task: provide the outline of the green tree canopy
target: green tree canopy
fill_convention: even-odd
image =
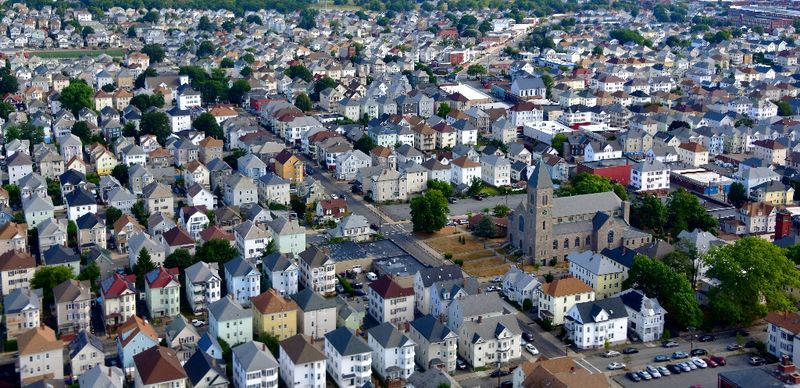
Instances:
[[[651,46],[652,42],[646,39],[637,31],[625,28],[621,29],[612,30],[609,34],[612,39],[618,40],[620,44],[624,44],[630,42],[645,46]]]
[[[159,143],[163,145],[168,137],[172,134],[169,117],[163,112],[154,111],[143,114],[140,123],[140,134],[151,134],[156,136]]]
[[[299,109],[305,112],[311,111],[313,107],[313,103],[308,95],[303,92],[296,97],[294,105]]]
[[[483,66],[479,64],[473,64],[468,67],[467,70],[468,75],[473,76],[482,75],[487,73],[487,69]]]
[[[14,139],[29,140],[32,145],[44,142],[44,131],[42,127],[33,124],[29,122],[25,122],[17,125],[6,128],[6,132],[4,138],[5,142],[8,142]]]
[[[166,257],[164,262],[164,266],[168,268],[179,268],[181,272],[191,265],[195,263],[195,259],[189,251],[185,249],[176,249],[175,251]]]
[[[235,64],[233,60],[231,58],[227,57],[224,57],[220,63],[220,68],[233,68]]]
[[[440,103],[438,108],[437,111],[437,116],[444,118],[448,117],[447,116],[451,111],[451,109],[448,103],[447,103],[441,102],[443,103]]]
[[[725,324],[750,324],[755,320],[763,317],[770,311],[796,311],[795,303],[786,291],[787,287],[800,288],[800,273],[793,262],[786,257],[784,250],[759,237],[744,237],[733,244],[712,248],[706,258],[709,268],[708,275],[719,280],[719,284],[711,289],[709,295],[709,306],[716,321]]]
[[[306,67],[302,65],[291,65],[286,69],[284,73],[290,78],[294,79],[295,78],[300,78],[307,82],[312,82],[312,75],[310,71]]]
[[[152,261],[152,257],[146,248],[142,248],[139,253],[136,263],[133,270],[137,277],[136,282],[138,288],[143,288],[145,276],[147,273],[155,269],[155,265]]]
[[[251,89],[250,84],[245,80],[236,80],[231,86],[228,91],[227,96],[229,101],[234,104],[241,104],[244,97]]]
[[[153,63],[160,63],[164,61],[165,55],[165,51],[162,45],[158,44],[146,44],[141,50],[142,53],[146,54]]]
[[[10,70],[6,67],[2,67],[0,70],[0,94],[13,93],[17,93],[19,85],[16,76],[10,73]]]
[[[552,147],[557,151],[559,155],[563,157],[563,144],[569,141],[565,133],[559,133],[552,138],[551,143],[551,147]]]
[[[213,137],[217,139],[224,139],[224,134],[222,129],[217,122],[215,117],[209,113],[205,112],[198,115],[192,124],[193,128],[204,133],[207,137]]]
[[[106,211],[106,225],[109,226],[113,226],[113,225],[122,215],[122,211],[113,206],[109,206]]]
[[[414,231],[419,231],[431,233],[439,230],[446,225],[449,212],[448,202],[439,190],[429,189],[421,196],[413,198],[410,205],[411,211],[411,219]]]
[[[623,284],[623,289],[632,287],[642,291],[649,297],[654,297],[658,299],[666,310],[669,311],[668,318],[680,328],[693,327],[699,327],[702,321],[701,311],[695,298],[694,291],[689,282],[683,275],[675,272],[665,264],[661,262],[642,255],[637,255],[629,272],[629,276]]]
[[[489,238],[495,237],[497,234],[497,228],[493,222],[490,216],[486,215],[481,218],[481,220],[476,224],[473,232],[475,236]]]
[[[748,196],[745,188],[743,184],[739,182],[733,182],[730,186],[727,196],[728,200],[734,207],[739,208],[748,200]]]
[[[100,270],[97,264],[93,261],[83,268],[78,277],[78,280],[85,281],[89,281],[92,290],[96,291],[97,285],[99,282],[99,278],[101,274]]]
[[[438,180],[427,180],[427,188],[437,190],[442,193],[443,196],[447,198],[454,196],[454,190],[451,183]]]
[[[223,264],[239,255],[238,251],[230,242],[226,240],[213,239],[206,242],[199,247],[196,252],[196,256],[197,260],[208,262],[216,262]]]
[[[573,176],[568,183],[563,185],[556,191],[556,195],[561,196],[569,196],[613,191],[623,200],[627,200],[627,194],[622,186],[616,183],[611,182],[608,178],[584,172]]]
[[[54,266],[42,266],[37,269],[32,278],[30,283],[31,289],[43,289],[43,297],[45,301],[52,302],[54,297],[53,294],[53,289],[59,284],[65,281],[73,278],[73,273],[71,268],[67,266],[58,265]]]
[[[672,236],[675,237],[682,231],[686,230],[691,231],[698,228],[705,231],[716,233],[716,229],[718,225],[718,221],[707,213],[705,208],[700,204],[699,199],[695,196],[682,188],[669,194],[667,204],[668,223]]]
[[[782,100],[778,100],[780,101],[774,101],[778,108],[778,116],[786,117],[788,116],[792,116],[793,114],[793,110],[789,102]]]
[[[88,144],[92,141],[93,134],[87,123],[84,121],[77,121],[72,125],[71,133],[79,137],[84,144]]]
[[[77,116],[78,112],[83,108],[88,108],[93,109],[94,107],[93,99],[94,93],[93,89],[83,80],[71,80],[69,85],[62,90],[60,94],[60,101],[64,107]]]
[[[635,226],[652,233],[657,237],[665,237],[665,232],[664,228],[667,222],[667,210],[666,206],[659,198],[652,195],[645,195],[640,197],[633,205],[630,219]]]
[[[207,40],[201,42],[196,51],[196,56],[200,58],[205,58],[211,55],[216,51],[214,44]]]

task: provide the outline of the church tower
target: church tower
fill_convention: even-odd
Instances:
[[[532,262],[544,264],[552,258],[553,244],[552,221],[553,183],[548,173],[542,158],[536,164],[534,173],[528,178],[527,195],[527,209],[524,238],[525,242],[524,253],[531,257]]]

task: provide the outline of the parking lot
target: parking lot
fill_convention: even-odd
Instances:
[[[624,387],[672,388],[679,387],[689,387],[695,385],[699,385],[705,387],[712,387],[717,386],[717,377],[719,372],[747,369],[752,369],[761,368],[769,370],[774,369],[774,364],[757,367],[750,366],[747,361],[749,355],[735,355],[737,356],[727,357],[727,365],[714,368],[697,369],[687,373],[675,374],[648,381],[635,382],[627,378],[624,373],[613,377],[615,381]]]

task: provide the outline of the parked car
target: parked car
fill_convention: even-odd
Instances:
[[[766,360],[764,358],[755,356],[754,357],[750,357],[748,360],[749,363],[754,366],[759,366],[764,365],[766,364]]]
[[[626,375],[627,378],[635,382],[640,382],[642,379],[637,373],[633,372],[627,372]]]
[[[454,197],[450,197],[449,196],[448,201],[451,204],[455,204],[457,201],[458,200]]]
[[[496,378],[498,377],[502,377],[506,376],[510,374],[510,372],[500,369],[495,369],[490,375],[490,377]]]
[[[532,333],[526,331],[522,333],[522,337],[525,341],[532,342],[534,341],[534,338]]]
[[[378,276],[373,272],[368,272],[366,275],[367,280],[371,282],[377,280]]]
[[[661,377],[662,377],[660,372],[655,367],[648,365],[645,369],[653,378],[657,379]]]
[[[643,379],[643,380],[648,381],[652,379],[653,377],[647,372],[643,370],[641,370],[636,373]]]
[[[670,364],[665,367],[672,373],[675,374],[679,374],[682,372],[682,368],[680,367],[676,364]]]
[[[639,350],[634,347],[627,347],[622,350],[623,355],[624,354],[634,354],[639,352]]]
[[[666,348],[678,347],[679,345],[677,342],[673,341],[667,341],[662,344],[663,347]]]
[[[670,360],[670,356],[666,355],[657,355],[654,359],[655,362],[666,362]]]
[[[615,357],[622,355],[618,352],[613,350],[607,350],[602,356],[608,358]]]
[[[699,367],[697,365],[690,361],[687,361],[683,363],[688,366],[689,366],[691,370],[695,370]]]
[[[337,284],[335,287],[337,293],[344,293],[344,288],[341,284]]]
[[[467,368],[467,364],[462,359],[458,358],[457,357],[456,364],[457,369],[462,370],[466,369]]]
[[[693,357],[691,361],[698,367],[702,369],[704,369],[708,367],[708,365],[701,359],[697,357]]]
[[[735,330],[733,334],[734,337],[739,336],[745,337],[749,336],[749,332],[743,329],[737,329],[739,330]]]
[[[607,367],[610,370],[614,370],[623,369],[627,366],[624,363],[614,362],[610,363],[609,363]]]
[[[725,357],[721,356],[711,356],[710,359],[714,361],[718,366],[725,366],[727,362],[726,361]]]
[[[710,342],[715,340],[715,336],[710,334],[703,334],[705,335],[701,335],[698,339],[699,342]]]
[[[509,388],[513,387],[513,381],[502,381],[499,387],[502,388]]]
[[[481,195],[474,195],[473,198],[478,201],[483,201],[484,199],[485,198]]]
[[[366,294],[363,290],[357,289],[355,291],[355,295],[358,296],[366,296]]]
[[[659,367],[656,367],[662,376],[667,376],[671,375],[671,373],[666,367],[662,366],[657,366]]]
[[[202,320],[194,319],[193,318],[191,322],[194,327],[198,327],[198,328],[203,326],[206,324]]]
[[[538,355],[539,353],[538,349],[532,344],[528,343],[525,347],[527,351],[533,355]]]
[[[701,356],[706,355],[708,354],[707,350],[700,348],[695,349],[691,350],[690,355],[693,356]]]
[[[687,358],[690,356],[686,353],[681,351],[677,351],[672,354],[672,358],[675,359],[682,359]]]
[[[744,348],[755,348],[757,343],[755,340],[749,340],[744,344]]]
[[[681,369],[682,372],[687,373],[685,372],[690,372],[692,369],[689,365],[688,363],[682,362],[684,363],[679,363],[678,365]]]
[[[703,358],[702,360],[706,363],[709,368],[715,368],[719,365],[710,358]]]
[[[743,346],[738,344],[730,344],[725,348],[729,351],[732,351],[739,350],[743,349]]]

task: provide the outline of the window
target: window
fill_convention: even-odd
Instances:
[[[614,231],[612,230],[608,232],[607,238],[607,242],[610,244],[612,244],[614,240]]]
[[[563,243],[563,248],[569,248],[569,239],[565,239]]]

